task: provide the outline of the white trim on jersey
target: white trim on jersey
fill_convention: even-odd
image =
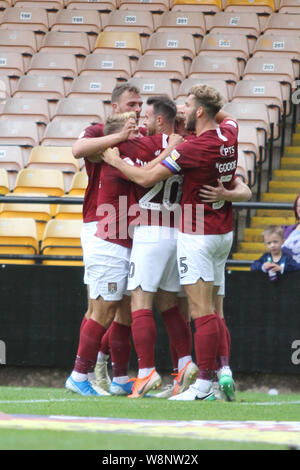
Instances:
[[[224,135],[223,136],[219,127],[217,127],[216,130],[217,133],[219,138],[224,141],[228,141],[228,140]]]
[[[226,124],[232,125],[233,127],[237,128],[237,123],[234,121],[230,120],[226,120]]]

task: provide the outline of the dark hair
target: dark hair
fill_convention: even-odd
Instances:
[[[299,193],[295,200],[294,205],[294,211],[296,220],[300,220],[300,217],[298,216],[297,207],[298,202],[300,198],[300,194]]]
[[[128,91],[135,94],[140,94],[140,92],[139,88],[127,82],[128,83],[120,84],[122,85],[117,85],[112,92],[111,98],[111,102],[113,103],[117,102],[120,96],[126,91]]]
[[[155,116],[160,114],[164,116],[167,122],[173,122],[175,119],[177,113],[177,109],[175,104],[173,100],[167,95],[160,95],[156,96],[153,96],[148,98],[146,104],[148,105],[152,105],[153,107],[154,112]]]

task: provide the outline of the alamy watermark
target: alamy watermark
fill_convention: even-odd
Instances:
[[[300,363],[300,338],[299,340],[295,340],[293,341],[291,346],[292,350],[294,350],[291,356],[291,361],[293,365],[299,365]]]
[[[6,345],[4,341],[0,340],[0,365],[5,365],[6,363]]]

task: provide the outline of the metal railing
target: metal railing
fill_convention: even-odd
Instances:
[[[251,210],[265,209],[278,210],[293,210],[294,203],[251,202],[243,202],[233,203],[233,205],[235,216],[235,235],[233,245],[232,252],[236,250],[238,242],[237,237],[239,226],[240,211],[245,210],[246,212],[246,226],[250,226]],[[50,196],[46,197],[33,196],[27,197],[21,196],[6,196],[0,195],[0,203],[19,203],[24,204],[28,203],[43,204],[82,204],[83,199],[79,197],[70,197],[70,198]],[[82,261],[82,257],[73,255],[54,255],[32,254],[0,254],[0,259],[15,260],[32,260],[39,264],[43,261],[49,260],[66,261]],[[250,266],[253,261],[245,260],[240,260],[228,259],[227,266]]]

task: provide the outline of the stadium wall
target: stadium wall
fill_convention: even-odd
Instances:
[[[11,366],[30,366],[64,368],[72,367],[77,347],[80,323],[86,308],[86,291],[82,282],[83,268],[34,265],[2,265],[0,269],[0,293],[1,297],[0,340],[6,346],[6,365]],[[231,365],[235,372],[249,373],[254,372],[289,374],[300,374],[300,298],[299,293],[300,273],[286,273],[278,283],[271,283],[263,273],[233,271],[226,274],[225,316],[232,336],[232,352]],[[160,316],[156,315],[158,328],[156,358],[158,370],[169,372],[172,367],[167,338]],[[136,357],[134,351],[131,360],[131,367],[136,369]]]

